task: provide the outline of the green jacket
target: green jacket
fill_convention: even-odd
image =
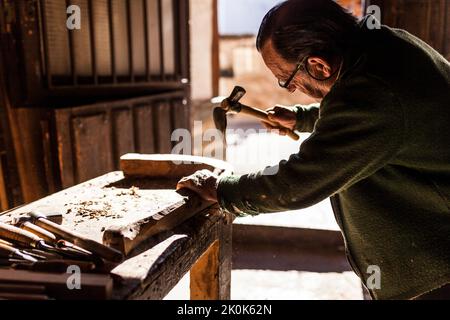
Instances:
[[[279,164],[277,174],[266,176],[266,171],[240,176],[225,177],[220,180],[218,187],[219,202],[223,208],[239,216],[295,210],[309,207],[330,197],[337,221],[345,238],[348,260],[365,285],[372,274],[369,266],[378,266],[381,272],[381,289],[369,290],[375,299],[409,299],[439,287],[450,282],[450,64],[438,53],[419,39],[404,31],[383,26],[381,30],[362,29],[361,43],[353,49],[346,61],[345,72],[319,106],[298,107],[298,131],[312,132],[311,137],[302,143],[299,152]]]

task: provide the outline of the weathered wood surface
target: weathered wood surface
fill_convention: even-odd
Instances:
[[[126,179],[121,172],[113,172],[98,178],[68,189],[37,201],[1,216],[0,221],[11,222],[13,218],[31,211],[50,212],[62,212],[64,220],[62,225],[95,241],[102,242],[104,230],[115,225],[121,225],[147,218],[172,205],[183,200],[183,196],[173,191],[177,182],[171,181],[153,180],[155,181]]]
[[[144,241],[141,246],[136,248],[135,255],[116,267],[111,273],[115,280],[114,299],[161,299],[170,291],[214,242],[221,239],[230,239],[221,243],[224,249],[220,251],[219,271],[211,271],[222,274],[217,278],[205,277],[208,281],[220,281],[215,286],[222,292],[218,297],[229,297],[229,281],[231,273],[231,231],[224,236],[224,230],[231,230],[230,218],[227,214],[221,213],[217,205],[206,209],[176,228],[159,234]],[[122,172],[113,172],[17,209],[0,216],[0,222],[11,222],[13,218],[34,210],[45,212],[62,212],[64,216],[63,225],[95,241],[102,242],[104,230],[116,225],[126,225],[152,216],[185,200],[182,195],[174,191],[177,180],[125,178]],[[211,299],[217,299],[215,292]]]
[[[172,149],[171,132],[177,128],[172,125],[173,113],[182,108],[188,108],[182,103],[185,96],[185,91],[176,91],[174,92],[123,100],[103,102],[94,104],[67,108],[61,108],[54,111],[59,166],[62,186],[66,188],[118,169],[120,155],[131,152],[150,153],[170,153]]]
[[[223,161],[210,158],[191,156],[168,154],[147,155],[137,154],[128,154],[121,157],[121,170],[124,172],[125,176],[129,176],[153,178],[163,178],[168,179],[173,178],[178,179],[189,175],[197,171],[205,169],[219,173],[226,172],[231,174],[233,170],[232,166]]]
[[[183,198],[153,215],[142,219],[122,224],[118,224],[106,230],[103,239],[104,243],[128,255],[148,238],[158,233],[170,230],[182,223],[201,211],[213,205],[213,203],[206,202],[192,192],[185,190],[181,190],[177,193],[183,196]],[[149,179],[163,177],[176,181],[197,171],[203,169],[220,172],[232,172],[231,166],[224,162],[213,159],[199,157],[176,155],[151,155],[129,154],[121,157],[121,168],[128,180],[134,177],[145,177],[145,182]],[[175,182],[173,188],[177,185]]]
[[[195,264],[205,251],[221,237],[222,225],[230,221],[229,214],[221,213],[218,207],[212,207],[197,215],[168,234],[162,235],[160,239],[154,239],[158,244],[149,250],[124,262],[111,272],[116,281],[115,299],[163,299],[180,280]],[[218,287],[225,292],[222,297],[229,297],[229,282],[219,282],[230,278],[231,274],[231,268],[225,271],[224,267],[221,271],[223,276],[228,271],[230,275],[217,278],[205,277],[205,281],[213,281],[212,287]],[[211,296],[207,294],[202,297],[207,300],[220,298],[212,291]],[[216,270],[208,270],[204,273],[216,273]],[[199,287],[206,288],[206,284],[200,284]],[[164,237],[168,238],[158,243]],[[199,270],[202,266],[193,268]]]
[[[233,216],[229,215],[224,215],[224,219],[219,226],[218,237],[217,239],[202,256],[193,267],[190,274],[190,294],[191,300],[230,300],[231,284],[232,254],[232,230]]]
[[[93,274],[83,274],[80,279],[81,283],[81,290],[68,290],[67,284],[70,274],[61,274],[47,273],[13,270],[0,270],[0,282],[4,285],[10,284],[28,286],[40,286],[45,287],[45,292],[49,297],[61,299],[88,299],[103,300],[112,298],[113,282],[111,277],[107,275]],[[26,294],[26,289],[19,291]]]

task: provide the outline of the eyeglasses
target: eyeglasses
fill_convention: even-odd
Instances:
[[[299,63],[298,63],[294,71],[287,81],[279,80],[278,79],[278,83],[281,88],[288,89],[291,83],[301,69],[303,65],[307,59],[307,57],[306,57]]]

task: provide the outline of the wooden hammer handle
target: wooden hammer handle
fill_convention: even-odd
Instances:
[[[300,136],[297,134],[292,130],[288,128],[282,127],[279,123],[271,121],[268,117],[268,113],[262,110],[241,104],[241,111],[240,113],[248,115],[267,123],[272,126],[286,131],[287,132],[287,136],[296,141],[300,140]]]

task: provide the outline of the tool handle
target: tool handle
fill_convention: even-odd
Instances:
[[[100,243],[90,239],[78,238],[73,241],[75,245],[91,252],[98,255],[106,260],[113,262],[118,262],[118,263],[123,261],[123,254],[119,251],[115,249],[106,246]]]
[[[288,131],[287,132],[287,136],[296,141],[300,140],[300,136],[297,134],[292,130],[288,128],[282,127],[279,123],[271,121],[268,117],[268,113],[262,110],[248,106],[241,104],[241,113],[251,116],[269,124],[274,127]]]
[[[7,245],[0,243],[0,257],[4,258],[8,258],[12,256],[16,253],[16,249]]]
[[[9,241],[15,242],[25,246],[37,247],[42,240],[42,239],[35,235],[29,232],[13,226],[4,223],[0,223],[0,237]]]
[[[22,229],[29,232],[34,234],[50,244],[54,244],[58,241],[55,235],[48,231],[35,225],[30,222],[26,222],[21,225],[21,229]]]
[[[123,262],[123,257],[122,253],[112,248],[106,246],[102,244],[87,238],[68,229],[43,218],[35,220],[35,224],[38,226],[60,237],[73,243],[78,246],[95,254],[106,260],[114,262]]]

